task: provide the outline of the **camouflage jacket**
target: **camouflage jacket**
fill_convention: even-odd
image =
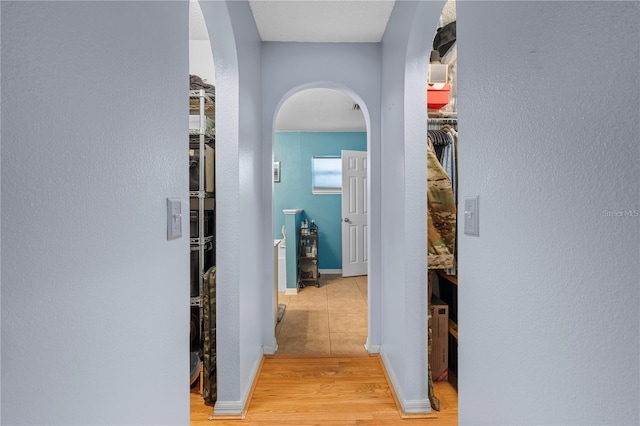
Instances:
[[[428,206],[427,210],[428,230],[428,269],[446,269],[454,267],[454,246],[456,235],[456,208],[451,181],[438,160],[432,142],[428,138],[428,146],[427,167],[428,171],[427,188]]]

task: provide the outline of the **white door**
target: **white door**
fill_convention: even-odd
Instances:
[[[367,223],[367,153],[362,151],[348,151],[342,150],[342,273],[343,277],[366,275],[368,258]]]

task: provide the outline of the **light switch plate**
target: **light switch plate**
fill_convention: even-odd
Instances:
[[[473,197],[465,197],[464,202],[464,233],[467,235],[479,236],[478,204],[478,195]]]
[[[171,240],[179,238],[182,236],[182,227],[181,200],[177,198],[167,198],[167,239]]]

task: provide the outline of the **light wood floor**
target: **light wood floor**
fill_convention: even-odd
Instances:
[[[364,348],[367,335],[367,277],[343,278],[337,275],[322,275],[320,288],[306,287],[294,296],[279,295],[279,302],[287,305],[283,318],[276,328],[278,347],[277,355],[265,358],[257,378],[244,420],[219,418],[208,420],[213,407],[205,406],[196,386],[191,393],[191,426],[218,425],[378,425],[457,425],[458,413],[457,392],[449,382],[434,383],[434,391],[441,402],[441,412],[433,412],[432,418],[412,418],[402,419],[379,357],[369,356]]]
[[[217,419],[207,420],[213,409],[205,405],[197,391],[191,392],[191,426],[239,425],[243,424],[279,426],[296,425],[300,426],[311,425],[323,426],[328,425],[457,425],[458,416],[457,405],[457,394],[451,385],[446,382],[437,382],[434,389],[441,402],[441,411],[433,413],[432,418],[412,418],[402,419],[384,372],[379,356],[354,355],[344,356],[281,356],[265,357],[244,420]]]

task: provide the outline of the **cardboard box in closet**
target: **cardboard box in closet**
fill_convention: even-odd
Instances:
[[[448,380],[448,328],[449,324],[448,305],[446,304],[436,296],[432,296],[430,308],[431,310],[431,317],[429,320],[429,327],[432,331],[432,350],[429,358],[432,374],[433,381],[443,381]]]
[[[215,183],[214,179],[215,173],[215,149],[205,144],[205,151],[204,160],[205,164],[204,177],[204,190],[207,192],[215,192]],[[199,149],[189,149],[190,159],[190,191],[198,191],[198,182],[199,164],[192,165],[194,160],[198,161]]]

